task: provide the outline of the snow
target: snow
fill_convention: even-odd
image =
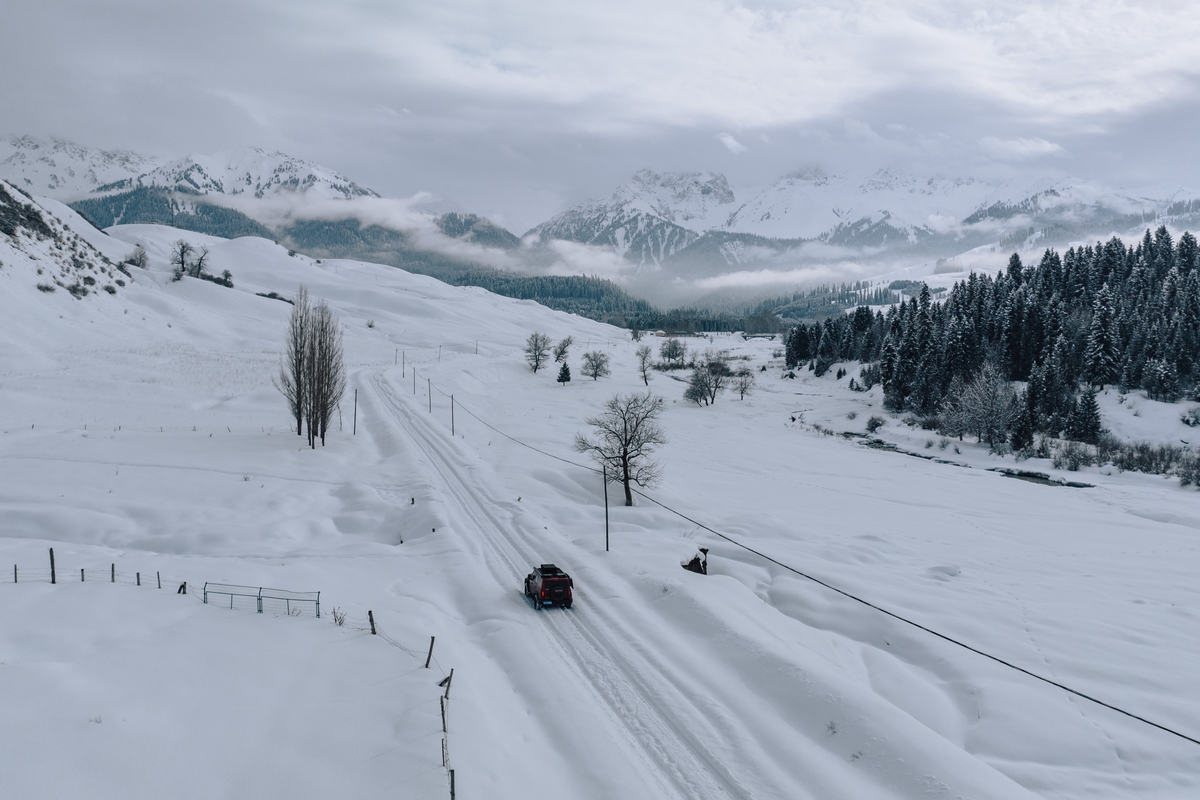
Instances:
[[[155,160],[124,150],[108,151],[84,146],[54,138],[47,139],[28,136],[0,137],[0,179],[6,179],[28,192],[69,200],[81,197],[103,185],[131,178],[158,165]]]
[[[143,243],[151,265],[116,295],[41,294],[30,254],[0,240],[0,514],[0,563],[42,570],[53,546],[62,576],[87,567],[88,581],[0,583],[7,621],[0,631],[3,772],[15,796],[446,796],[437,683],[454,668],[446,739],[460,797],[526,797],[532,779],[570,798],[649,797],[1193,797],[1200,787],[1196,746],[1019,674],[835,594],[647,502],[609,508],[611,552],[604,552],[604,496],[593,472],[532,451],[499,432],[573,463],[572,437],[614,392],[641,389],[627,331],[375,264],[310,260],[258,239],[222,240],[156,226],[117,226],[97,248],[119,254]],[[688,346],[728,349],[758,371],[759,389],[742,402],[727,393],[708,409],[684,403],[678,374],[654,373],[649,387],[666,399],[663,483],[651,493],[667,505],[785,563],[931,628],[1189,735],[1200,733],[1200,604],[1196,493],[1164,478],[1090,470],[1068,476],[1094,485],[1086,490],[1014,480],[985,468],[1016,465],[968,442],[931,450],[952,464],[872,449],[836,433],[859,431],[880,408],[879,390],[854,394],[832,376],[783,378],[777,342],[720,335]],[[304,449],[271,382],[290,305],[255,293],[292,294],[301,281],[343,319],[351,388],[327,447]],[[222,608],[173,592],[182,579],[322,591],[322,619]],[[596,348],[612,355],[613,378],[558,385],[552,368],[533,375],[520,352],[531,330],[576,338],[571,361]],[[575,577],[575,608],[533,611],[520,594],[521,576],[537,563],[556,562]],[[211,248],[211,270],[233,272],[234,290],[191,279],[170,283],[167,252],[179,237]],[[1107,425],[1124,412],[1162,434],[1192,431],[1143,396],[1114,409],[1101,400]],[[369,608],[386,633],[417,656],[329,618],[334,605],[363,621]],[[923,454],[926,434],[889,417],[880,437]],[[700,545],[711,549],[708,577],[679,569]],[[437,636],[434,665],[421,668],[429,636]],[[173,585],[144,585],[159,570]],[[1048,463],[1023,465],[1061,477]],[[140,570],[143,587],[121,582]],[[120,582],[103,581],[114,562]]]
[[[154,186],[203,195],[246,195],[258,198],[298,194],[314,200],[347,199],[361,196],[378,197],[375,193],[332,170],[280,152],[268,152],[258,148],[250,147],[208,155],[196,154],[159,166],[135,178],[133,182],[138,186]]]
[[[829,175],[820,170],[805,170],[785,176],[752,197],[731,216],[725,228],[731,231],[777,238],[816,238],[839,225],[856,222],[864,217],[878,220],[885,213],[902,225],[929,227],[935,230],[957,224],[980,206],[995,189],[993,185],[970,178],[919,177],[892,170],[881,170],[869,176]]]

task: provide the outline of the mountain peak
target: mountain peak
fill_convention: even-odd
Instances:
[[[255,147],[246,148],[209,155],[193,155],[168,163],[128,181],[101,187],[107,189],[120,189],[136,187],[157,187],[194,194],[250,195],[259,199],[269,195],[297,194],[324,199],[348,199],[362,196],[379,197],[374,191],[359,185],[335,171],[277,151],[271,152]]]
[[[6,179],[25,191],[56,198],[71,198],[83,195],[105,184],[130,178],[156,166],[157,161],[126,150],[103,150],[52,137],[44,138],[27,135],[15,136],[0,139],[0,178]]]

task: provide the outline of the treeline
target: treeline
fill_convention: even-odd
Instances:
[[[866,281],[831,286],[824,285],[761,301],[753,310],[752,315],[772,314],[791,321],[819,321],[831,316],[835,316],[849,309],[864,305],[874,306],[895,303],[899,292],[904,291],[912,284],[919,290],[920,284],[908,281],[896,281],[886,287],[872,286]]]
[[[1027,382],[1010,413],[1009,429],[1022,445],[1032,431],[1094,439],[1094,424],[1081,434],[1081,415],[1093,416],[1094,398],[1079,396],[1080,386],[1144,389],[1155,399],[1170,401],[1196,391],[1200,376],[1200,249],[1194,236],[1185,232],[1176,244],[1164,226],[1128,247],[1116,236],[1106,243],[1070,249],[1063,255],[1048,249],[1036,266],[1025,266],[1014,253],[1006,270],[994,278],[975,274],[953,286],[942,302],[934,303],[927,286],[918,296],[892,307],[886,315],[865,308],[811,325],[798,325],[787,336],[786,351],[789,367],[809,361],[822,373],[834,362],[852,360],[867,362],[863,383],[882,382],[887,407],[929,417],[951,410],[988,364],[1002,380]]]
[[[86,199],[71,203],[70,207],[100,230],[117,224],[159,224],[229,239],[245,236],[256,236],[274,241],[275,236],[269,229],[238,211],[198,201],[181,200],[165,189],[142,187],[124,193]]]

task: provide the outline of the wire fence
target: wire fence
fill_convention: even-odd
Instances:
[[[54,584],[99,582],[161,589],[188,596],[196,602],[222,608],[295,617],[310,609],[314,618],[320,619],[320,592],[306,592],[210,582],[195,584],[175,576],[164,576],[161,571],[145,572],[118,567],[116,561],[107,564],[83,563],[55,556],[52,547],[43,566],[23,566],[14,563],[11,571],[4,570],[0,578],[1,584]],[[439,662],[434,652],[435,637],[431,637],[428,649],[422,650],[409,647],[386,632],[374,617],[373,610],[364,618],[345,614],[335,608],[325,617],[339,626],[371,635],[415,661],[412,672],[428,668],[433,676],[441,676],[439,686],[440,730],[423,732],[405,745],[424,738],[437,738],[439,762],[431,760],[432,766],[420,770],[388,788],[403,789],[406,797],[433,798],[455,797],[455,771],[450,757],[449,736],[450,692],[453,680],[453,669],[447,671]]]

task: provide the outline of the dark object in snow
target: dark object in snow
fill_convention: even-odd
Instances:
[[[573,600],[572,592],[573,582],[570,576],[553,564],[542,564],[531,572],[525,579],[524,594],[533,601],[534,607],[540,610],[543,605],[559,605],[565,608],[571,608]]]
[[[182,582],[176,593],[179,594],[187,594],[187,587],[186,582]]]
[[[699,554],[695,555],[690,561],[682,565],[685,570],[691,571],[700,574],[707,575],[707,558],[708,548],[699,548]]]

